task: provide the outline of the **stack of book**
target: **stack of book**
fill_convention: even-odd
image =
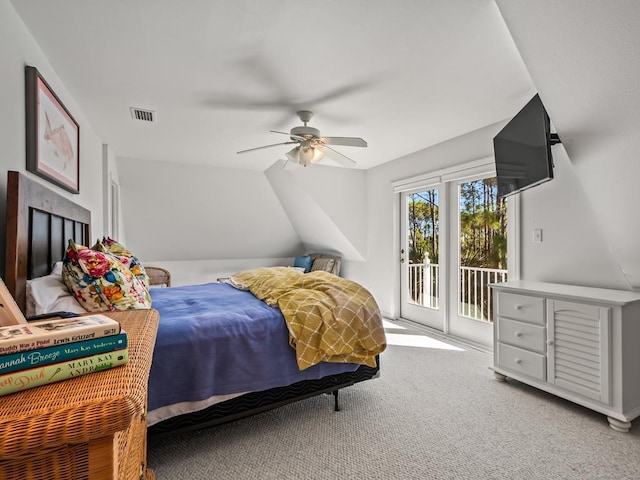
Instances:
[[[127,335],[121,328],[119,322],[101,314],[94,315],[54,319],[0,327],[0,396],[126,364],[128,360]]]

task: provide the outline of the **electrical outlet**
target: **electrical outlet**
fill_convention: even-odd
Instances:
[[[542,241],[542,229],[534,229],[533,232],[533,242],[536,243],[541,243]]]

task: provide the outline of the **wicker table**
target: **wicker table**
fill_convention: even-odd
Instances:
[[[123,366],[0,397],[0,480],[52,479],[79,480],[123,480],[154,479],[153,471],[146,469],[146,413],[148,380],[159,315],[154,309],[107,313],[111,317],[120,321],[129,339],[129,363]]]

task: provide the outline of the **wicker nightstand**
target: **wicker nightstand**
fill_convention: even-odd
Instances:
[[[110,370],[94,373],[9,395],[0,397],[0,479],[105,480],[134,480],[155,478],[152,471],[146,469],[146,415],[148,379],[159,316],[154,309],[106,313],[119,321],[128,335],[129,351],[129,364]]]

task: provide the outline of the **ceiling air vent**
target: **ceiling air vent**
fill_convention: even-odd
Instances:
[[[138,120],[150,122],[154,122],[155,116],[155,112],[150,110],[142,109],[134,107],[130,107],[131,114],[133,119]]]

